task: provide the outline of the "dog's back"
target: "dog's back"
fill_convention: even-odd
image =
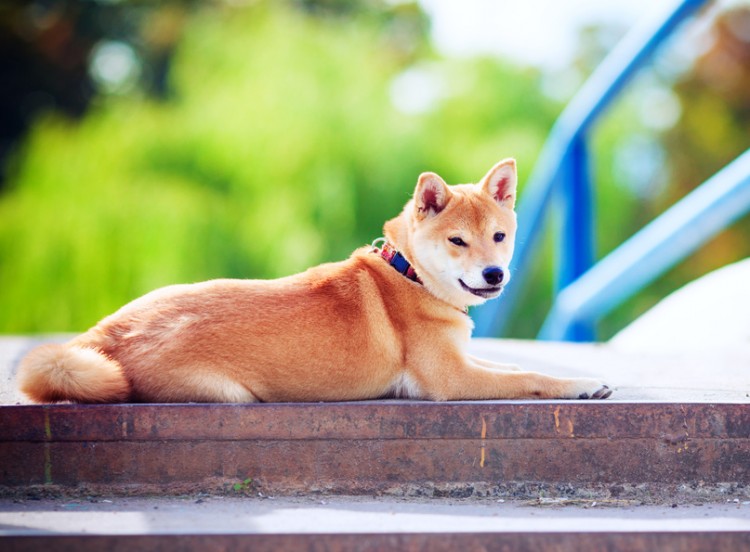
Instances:
[[[38,403],[65,400],[81,402],[162,401],[248,402],[253,401],[353,400],[387,394],[403,360],[403,319],[385,305],[404,295],[402,278],[367,248],[357,251],[348,261],[324,265],[295,276],[272,281],[221,280],[165,288],[130,303],[69,344],[40,346],[24,359],[18,373],[21,390]]]

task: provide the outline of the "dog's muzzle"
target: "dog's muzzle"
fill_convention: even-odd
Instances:
[[[494,297],[500,294],[503,288],[502,284],[490,287],[482,288],[473,288],[467,285],[463,280],[459,279],[458,281],[462,288],[463,289],[476,296],[484,298],[489,298]]]

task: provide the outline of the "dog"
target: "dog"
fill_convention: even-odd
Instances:
[[[217,280],[161,288],[131,302],[67,344],[45,344],[29,352],[19,367],[19,387],[32,401],[96,403],[131,402],[260,402],[347,401],[390,397],[439,401],[494,399],[606,399],[612,391],[600,380],[584,378],[560,379],[477,358],[466,353],[473,325],[466,309],[500,295],[510,278],[508,267],[512,257],[517,224],[514,210],[517,180],[515,159],[505,159],[494,166],[478,184],[447,185],[437,173],[420,174],[413,196],[399,215],[384,224],[384,237],[371,246],[355,250],[348,260],[317,266],[300,274],[273,280]]]

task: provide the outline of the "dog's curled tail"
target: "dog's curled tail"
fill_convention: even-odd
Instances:
[[[18,380],[20,390],[35,402],[45,403],[61,401],[71,401],[85,403],[109,403],[126,401],[131,394],[131,387],[124,375],[120,364],[95,349],[65,344],[46,344],[33,349],[22,361],[19,367]]]

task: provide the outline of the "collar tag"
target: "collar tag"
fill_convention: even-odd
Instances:
[[[402,274],[406,275],[410,267],[410,263],[406,260],[400,252],[396,252],[393,256],[390,261],[391,266],[393,266],[396,270]]]
[[[420,284],[422,283],[418,277],[414,269],[404,256],[383,238],[379,238],[372,242],[372,251],[379,254],[385,260],[397,271],[409,279]],[[382,247],[377,246],[382,242]]]

